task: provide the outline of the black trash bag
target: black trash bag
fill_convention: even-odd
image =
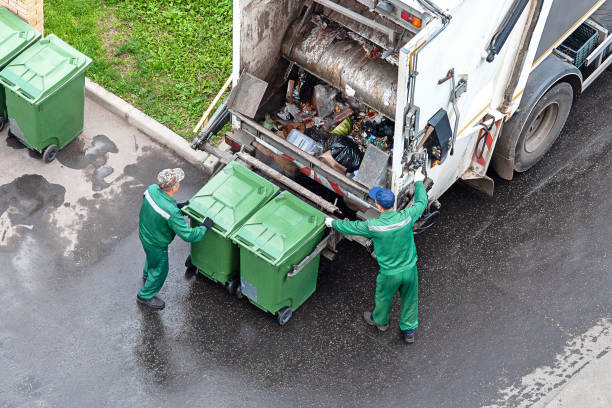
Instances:
[[[304,133],[312,139],[319,143],[324,147],[324,151],[330,150],[331,146],[337,137],[337,135],[334,135],[315,127],[307,128]]]
[[[358,144],[350,138],[345,136],[340,136],[331,144],[331,151],[332,157],[340,164],[346,168],[348,172],[353,172],[359,168],[364,155],[360,150]]]

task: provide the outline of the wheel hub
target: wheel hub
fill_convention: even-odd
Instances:
[[[527,132],[525,139],[524,148],[526,152],[531,153],[537,150],[547,138],[547,137],[556,121],[559,111],[559,104],[554,102],[542,109],[535,119],[532,122]]]

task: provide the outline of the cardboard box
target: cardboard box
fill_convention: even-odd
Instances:
[[[319,161],[320,160],[337,171],[344,175],[347,172],[346,168],[339,163],[332,157],[330,149],[318,157]]]

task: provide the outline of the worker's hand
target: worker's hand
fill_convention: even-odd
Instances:
[[[208,217],[206,217],[202,224],[205,228],[210,229],[213,225],[214,223],[212,219]]]
[[[180,209],[181,209],[186,206],[189,205],[189,200],[183,202],[177,203],[177,207]]]
[[[414,180],[415,183],[421,181],[421,182],[425,180],[425,176],[422,171],[422,168],[420,168],[415,171]]]
[[[333,218],[329,217],[326,217],[325,222],[325,224],[326,226],[331,228],[332,226]]]

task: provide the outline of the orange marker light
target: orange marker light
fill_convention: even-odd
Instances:
[[[402,11],[401,14],[401,18],[409,22],[413,25],[418,28],[420,28],[422,24],[422,20],[421,19],[414,16],[406,11]]]

